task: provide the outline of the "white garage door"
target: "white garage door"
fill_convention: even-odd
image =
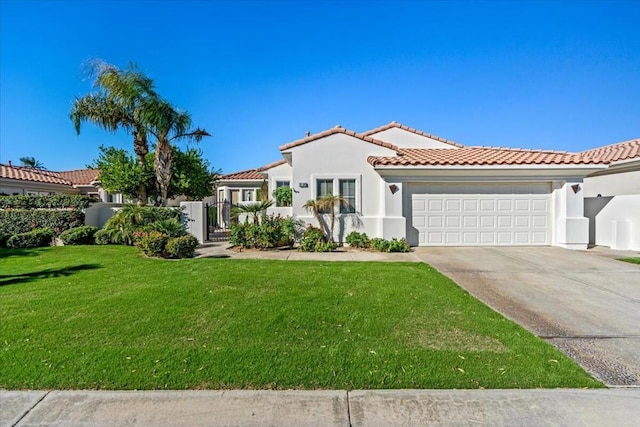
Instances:
[[[424,246],[450,245],[455,246],[498,245],[546,245],[550,243],[550,183],[526,184],[436,184],[414,185],[411,193],[412,225],[418,233],[418,245]]]

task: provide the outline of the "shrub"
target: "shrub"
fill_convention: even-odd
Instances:
[[[36,229],[32,231],[24,233],[19,233],[14,235],[7,240],[7,247],[12,248],[29,248],[49,246],[54,236],[52,229],[41,228],[43,229]]]
[[[159,257],[165,257],[165,248],[169,239],[170,238],[166,235],[156,231],[151,231],[149,232],[134,232],[134,245],[139,248],[142,252],[148,256]]]
[[[371,243],[370,243],[372,248],[381,252],[388,252],[388,250],[390,243],[389,241],[381,238],[373,238],[375,239],[371,239]]]
[[[84,225],[84,212],[77,210],[47,210],[25,209],[10,209],[8,210],[0,210],[0,234],[5,234],[12,235],[29,232],[35,229],[46,228],[51,229],[55,235],[59,235],[66,230]]]
[[[389,243],[389,245],[387,249],[388,252],[408,252],[410,251],[410,247],[404,238],[400,239],[393,238]]]
[[[151,231],[157,231],[170,237],[179,237],[183,236],[187,234],[182,223],[178,219],[174,218],[169,218],[167,219],[163,219],[152,222],[146,227]]]
[[[322,230],[316,227],[309,225],[305,231],[299,246],[299,250],[307,252],[329,252],[335,250],[337,246],[334,242],[328,242]]]
[[[7,246],[7,240],[12,236],[4,234],[0,234],[0,248],[6,248]]]
[[[195,249],[199,243],[195,237],[191,235],[184,235],[184,236],[172,238],[169,239],[166,245],[166,255],[171,258],[192,258],[195,253]]]
[[[110,238],[108,233],[104,229],[100,229],[94,234],[94,238],[95,244],[100,245],[104,245],[111,244],[113,243]]]
[[[133,234],[137,231],[152,231],[149,227],[151,224],[167,220],[174,219],[179,222],[181,209],[131,205],[126,205],[108,220],[103,229],[106,236],[104,239],[114,244],[134,245],[134,239]]]
[[[60,234],[60,238],[65,245],[89,245],[94,243],[94,236],[98,229],[97,227],[91,226],[82,226],[67,230]]]
[[[370,240],[366,233],[361,233],[353,231],[347,235],[345,239],[346,243],[350,246],[356,248],[368,248],[370,245]]]
[[[98,199],[80,195],[66,195],[26,196],[0,196],[0,209],[76,209],[80,210],[88,207],[93,203],[98,202]]]
[[[301,233],[302,222],[289,217],[282,217],[279,215],[265,215],[260,222],[248,223],[250,222],[232,224],[230,232],[229,242],[235,246],[246,248],[266,249],[284,246],[292,246],[298,239]]]

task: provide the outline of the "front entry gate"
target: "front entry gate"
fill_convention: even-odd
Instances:
[[[218,201],[220,202],[207,203],[205,206],[205,217],[207,220],[207,224],[208,240],[215,242],[228,240],[231,222],[231,210],[232,204],[228,201]]]

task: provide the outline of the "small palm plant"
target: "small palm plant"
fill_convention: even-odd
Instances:
[[[242,214],[246,214],[251,215],[254,223],[258,224],[260,214],[265,212],[267,209],[273,205],[273,201],[268,200],[268,201],[255,202],[242,205],[235,206],[232,210],[232,218],[236,219]]]
[[[320,199],[319,198],[318,202],[322,210],[330,215],[330,234],[328,239],[331,243],[335,240],[333,238],[334,232],[335,223],[336,215],[336,207],[340,207],[342,205],[347,206],[348,202],[343,196],[339,195],[334,195],[331,193],[329,193]]]

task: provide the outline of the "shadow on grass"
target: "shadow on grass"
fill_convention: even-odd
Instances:
[[[96,269],[101,268],[99,264],[83,264],[79,265],[55,269],[48,269],[36,272],[10,275],[0,275],[0,286],[3,286],[22,283],[31,282],[37,280],[49,278],[64,277],[69,276],[80,271]]]
[[[37,255],[41,252],[41,248],[25,249],[14,249],[0,248],[0,259],[12,257],[23,256],[33,256]]]

